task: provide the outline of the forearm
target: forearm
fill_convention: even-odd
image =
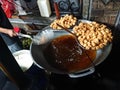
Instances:
[[[10,36],[10,37],[17,36],[16,32],[13,31],[15,30],[4,28],[0,27],[0,32],[6,34]]]
[[[3,33],[8,34],[8,30],[5,28],[0,27],[0,32]]]

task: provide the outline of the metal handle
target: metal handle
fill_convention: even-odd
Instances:
[[[29,38],[32,40],[34,39],[29,35],[20,33],[18,33],[18,36],[22,37]]]
[[[77,73],[69,74],[69,77],[73,78],[77,78],[85,76],[93,73],[95,70],[94,68],[90,68],[90,69],[81,73]]]

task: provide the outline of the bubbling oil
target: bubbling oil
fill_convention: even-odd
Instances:
[[[92,63],[96,56],[96,51],[92,50],[86,50],[85,52],[83,51],[81,55],[81,51],[82,49],[80,50],[81,47],[79,45],[76,41],[75,37],[71,35],[62,35],[64,36],[60,36],[52,40],[49,45],[45,48],[44,53],[46,59],[51,66],[57,69],[67,72],[74,72],[82,70],[87,68],[91,65],[94,63]],[[89,55],[90,58],[88,58],[88,56],[86,56]],[[87,55],[85,54],[87,53]]]

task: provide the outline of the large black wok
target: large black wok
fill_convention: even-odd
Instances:
[[[47,43],[39,45],[37,45],[33,43],[31,43],[30,50],[32,56],[35,64],[39,67],[53,73],[62,74],[67,74],[71,76],[72,77],[78,77],[87,75],[94,72],[94,67],[104,61],[107,56],[108,56],[110,52],[112,47],[112,43],[110,44],[109,44],[102,49],[97,50],[96,57],[94,61],[92,62],[90,66],[82,70],[72,71],[74,72],[69,72],[62,70],[59,69],[54,67],[55,66],[53,66],[47,61],[45,56],[44,53],[43,53],[46,48],[49,44],[49,42],[47,42]],[[69,33],[63,30],[53,30],[54,34],[54,35],[53,39],[59,36],[69,34]],[[83,73],[77,76],[73,74],[75,73],[81,73],[81,72]],[[43,29],[43,30],[47,29],[51,30],[53,29],[47,28]],[[37,34],[38,36],[41,32],[41,31]],[[52,38],[50,41],[51,43]],[[51,54],[50,51],[49,54]],[[86,71],[85,72],[85,73],[82,72]],[[61,58],[63,58],[62,56]]]
[[[39,45],[37,45],[32,42],[30,46],[30,51],[33,58],[35,64],[39,67],[53,73],[62,74],[67,74],[71,77],[80,77],[93,73],[95,70],[95,66],[99,64],[105,60],[105,59],[109,54],[112,48],[112,43],[107,44],[105,47],[96,51],[96,56],[94,60],[95,61],[92,61],[90,65],[87,67],[83,69],[77,69],[71,72],[66,71],[58,68],[51,64],[49,58],[50,57],[45,56],[44,52],[46,48],[52,40],[60,36],[64,35],[68,35],[69,33],[63,30],[55,30],[51,29],[49,26],[45,28],[39,32],[36,36],[39,36],[40,35],[42,31],[47,30],[51,30],[53,33],[54,34],[52,38],[48,40],[50,41],[49,42]],[[83,20],[81,21],[84,22],[88,23],[91,21]],[[48,55],[50,54],[51,56],[52,52],[52,51],[50,51],[49,50]],[[60,57],[61,59],[65,57]]]

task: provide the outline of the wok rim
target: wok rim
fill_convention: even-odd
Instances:
[[[96,60],[96,57],[95,60],[93,62],[95,64],[95,66],[97,66],[102,63],[108,56],[109,55],[112,49],[112,42],[107,44],[104,48],[98,50],[98,53],[99,51],[104,51],[104,49],[106,49],[107,48],[107,51],[106,51],[107,53],[104,53],[105,55],[104,57],[103,56],[101,60]],[[33,60],[34,60],[34,62],[39,67],[42,69],[48,70],[49,72],[58,73],[58,74],[71,74],[71,73],[79,73],[79,72],[83,72],[92,68],[93,66],[90,66],[85,69],[82,70],[78,70],[74,72],[71,72],[69,73],[69,72],[67,72],[65,73],[64,71],[63,73],[59,73],[59,72],[53,72],[53,71],[48,70],[48,69],[44,68],[42,65],[40,65],[34,60],[34,57]],[[56,30],[51,28],[50,26],[47,26],[43,28],[40,32],[39,31],[37,35],[39,35],[40,32],[47,29],[53,30],[54,32],[58,32],[62,30]],[[83,20],[83,19],[79,20],[79,22],[86,22],[86,23],[93,22],[88,20]],[[32,49],[33,42],[31,43],[31,45],[30,45],[30,53],[31,53],[31,55],[32,55],[32,52],[31,49]],[[71,30],[71,29],[70,29]],[[32,56],[33,57],[33,56]],[[95,68],[95,67],[94,68]]]
[[[67,74],[76,73],[83,72],[92,68],[94,68],[94,66],[90,66],[85,69],[81,70],[78,70],[74,72],[65,72],[67,73],[63,72],[64,73],[54,72],[49,70],[43,66],[37,63],[37,60],[35,60],[32,54],[32,50],[33,46],[32,48],[33,44],[34,46],[33,41],[30,46],[30,53],[32,57],[35,64],[42,69],[46,70],[50,72],[61,74]],[[107,52],[106,54],[104,53],[105,54],[104,58],[103,56],[101,60],[96,60],[96,57],[95,60],[93,62],[95,65],[96,66],[102,63],[108,56],[109,55],[112,48],[112,43],[111,43],[107,45],[102,49],[100,49],[96,52],[103,51],[105,50],[103,49],[107,49],[105,48],[109,49],[105,52]],[[55,32],[56,32],[56,31],[55,30]],[[102,53],[103,55],[103,52]]]

